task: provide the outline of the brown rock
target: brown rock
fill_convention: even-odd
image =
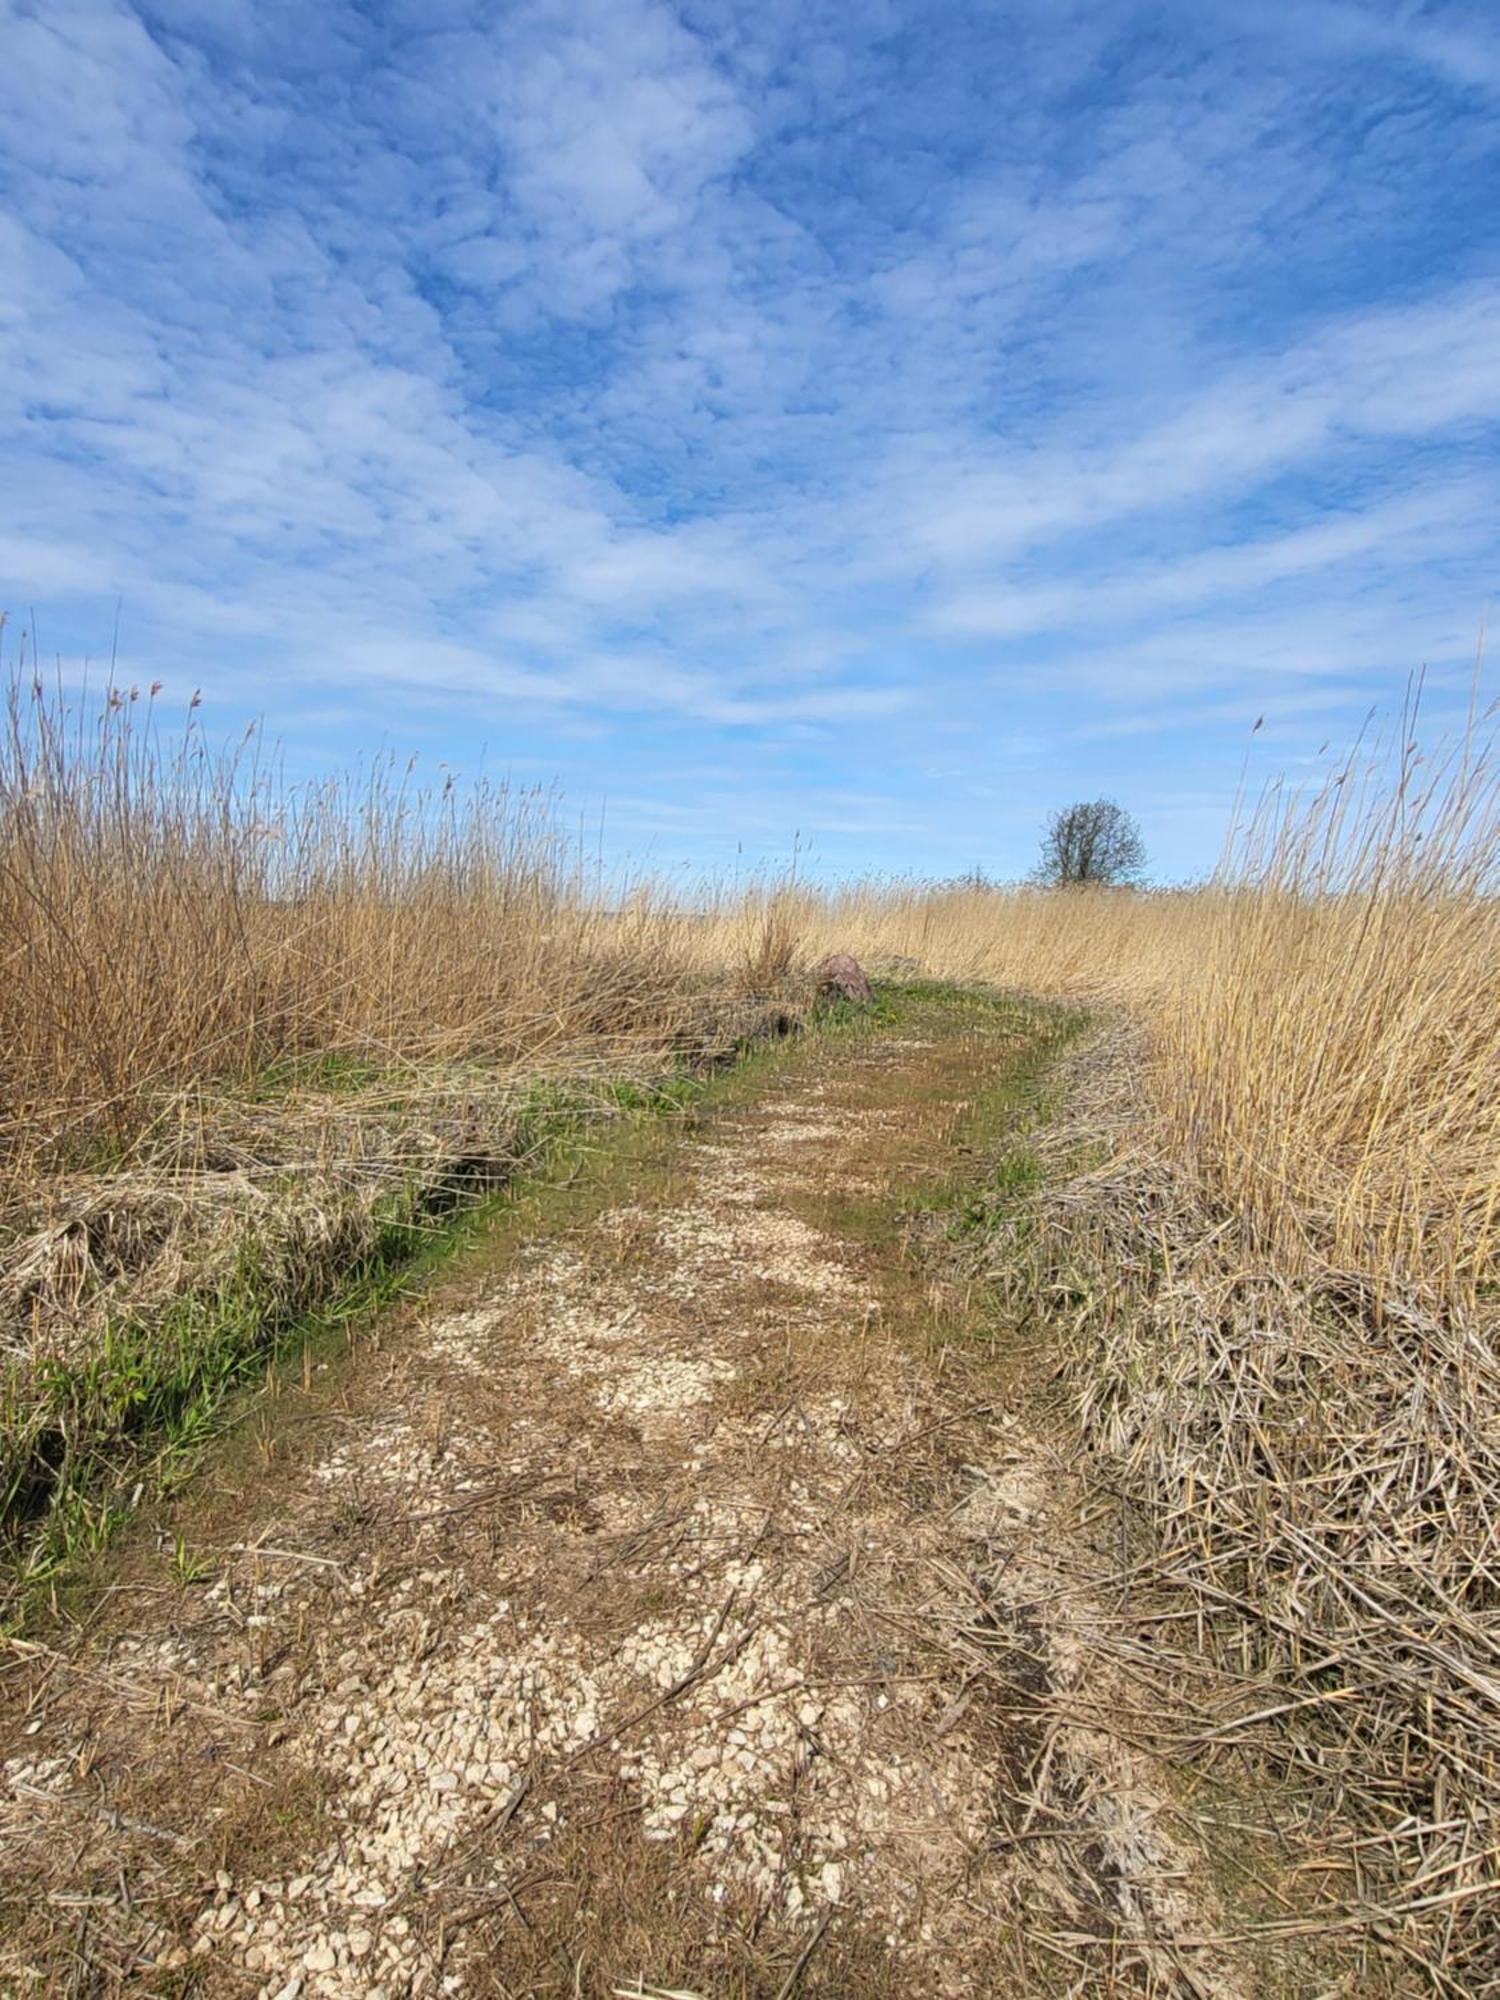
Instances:
[[[856,959],[847,953],[834,953],[823,959],[812,969],[819,997],[861,1002],[874,998],[870,981]]]

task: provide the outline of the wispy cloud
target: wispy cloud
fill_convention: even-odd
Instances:
[[[1456,676],[1495,578],[1500,413],[1499,30],[1469,0],[1319,0],[1298,10],[1149,8],[1135,0],[966,4],[608,0],[404,0],[294,8],[285,0],[0,0],[10,118],[0,132],[0,436],[5,448],[0,585],[67,652],[106,646],[119,595],[129,655],[240,710],[263,707],[311,758],[388,736],[471,762],[479,741],[586,794],[652,800],[652,838],[703,858],[820,826],[831,864],[1024,866],[1035,818],[1076,789],[1110,788],[1139,807],[1166,868],[1195,867],[1211,802],[1230,797],[1250,718],[1274,711],[1256,754],[1288,753],[1423,662]]]

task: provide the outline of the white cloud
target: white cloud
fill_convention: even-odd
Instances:
[[[1133,625],[1154,614],[1266,596],[1272,586],[1309,583],[1327,588],[1330,572],[1348,565],[1363,565],[1361,580],[1368,591],[1372,562],[1380,563],[1384,574],[1405,569],[1419,554],[1430,558],[1464,551],[1484,557],[1492,549],[1486,526],[1500,504],[1500,483],[1474,479],[1336,514],[1287,531],[1192,553],[1140,558],[1121,568],[1100,561],[1081,582],[959,589],[935,602],[929,621],[935,630],[981,638],[1007,638],[1102,623]]]
[[[294,10],[170,0],[0,0],[11,96],[29,108],[2,133],[0,372],[5,586],[79,622],[123,591],[128,642],[242,699],[355,688],[480,713],[623,744],[738,738],[812,787],[828,758],[898,761],[913,792],[950,742],[975,783],[997,755],[1034,765],[1079,736],[1076,691],[1089,695],[1088,740],[1145,748],[1156,733],[1230,732],[1268,684],[1309,717],[1380,674],[1465,651],[1494,565],[1492,440],[1500,414],[1500,273],[1471,226],[1495,172],[1472,96],[1493,86],[1494,36],[1464,9],[1315,6],[1288,20],[1179,13],[1169,50],[1134,0],[1017,8],[1003,35],[987,10],[955,8],[941,38],[897,0],[858,22],[836,6],[677,9],[660,0],[542,0],[496,11],[471,0]],[[1427,255],[1422,218],[1471,250]],[[938,822],[963,792],[944,780],[927,797]]]

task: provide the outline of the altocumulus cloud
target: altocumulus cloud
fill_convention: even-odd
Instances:
[[[1256,716],[1255,756],[1294,761],[1425,663],[1439,708],[1457,696],[1495,570],[1500,356],[1500,30],[1482,5],[1310,0],[1294,9],[1093,0],[966,4],[407,0],[311,7],[263,0],[1,0],[2,594],[69,663],[108,644],[118,599],[130,670],[205,688],[221,714],[265,711],[307,766],[389,739],[471,767],[478,751],[588,798],[612,792],[611,838],[669,859],[786,852],[796,828],[828,865],[1025,866],[1041,813],[1079,791],[1112,790],[1138,808],[1166,873],[1209,862]]]

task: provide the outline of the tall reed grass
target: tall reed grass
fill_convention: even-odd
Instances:
[[[1389,752],[1356,753],[1310,796],[1274,794],[1237,836],[1224,870],[1229,886],[1208,903],[1201,967],[1163,1009],[1159,1090],[1177,1147],[1252,1226],[1256,1245],[1293,1269],[1316,1260],[1431,1288],[1446,1299],[1472,1303],[1494,1276],[1500,1173],[1500,921],[1500,765],[1492,742],[1473,730],[1452,748],[1424,753],[1405,729]]]
[[[704,982],[675,944],[681,932],[650,893],[604,902],[591,886],[590,870],[557,833],[546,796],[495,787],[422,786],[411,770],[380,762],[360,778],[294,786],[251,734],[227,753],[213,750],[191,710],[181,724],[162,721],[157,690],[114,689],[70,704],[38,678],[12,681],[0,757],[0,1185],[15,1188],[47,1171],[137,1160],[170,1146],[187,1099],[322,1062],[392,1067],[474,1062],[502,1070],[600,1069],[674,1043]]]

